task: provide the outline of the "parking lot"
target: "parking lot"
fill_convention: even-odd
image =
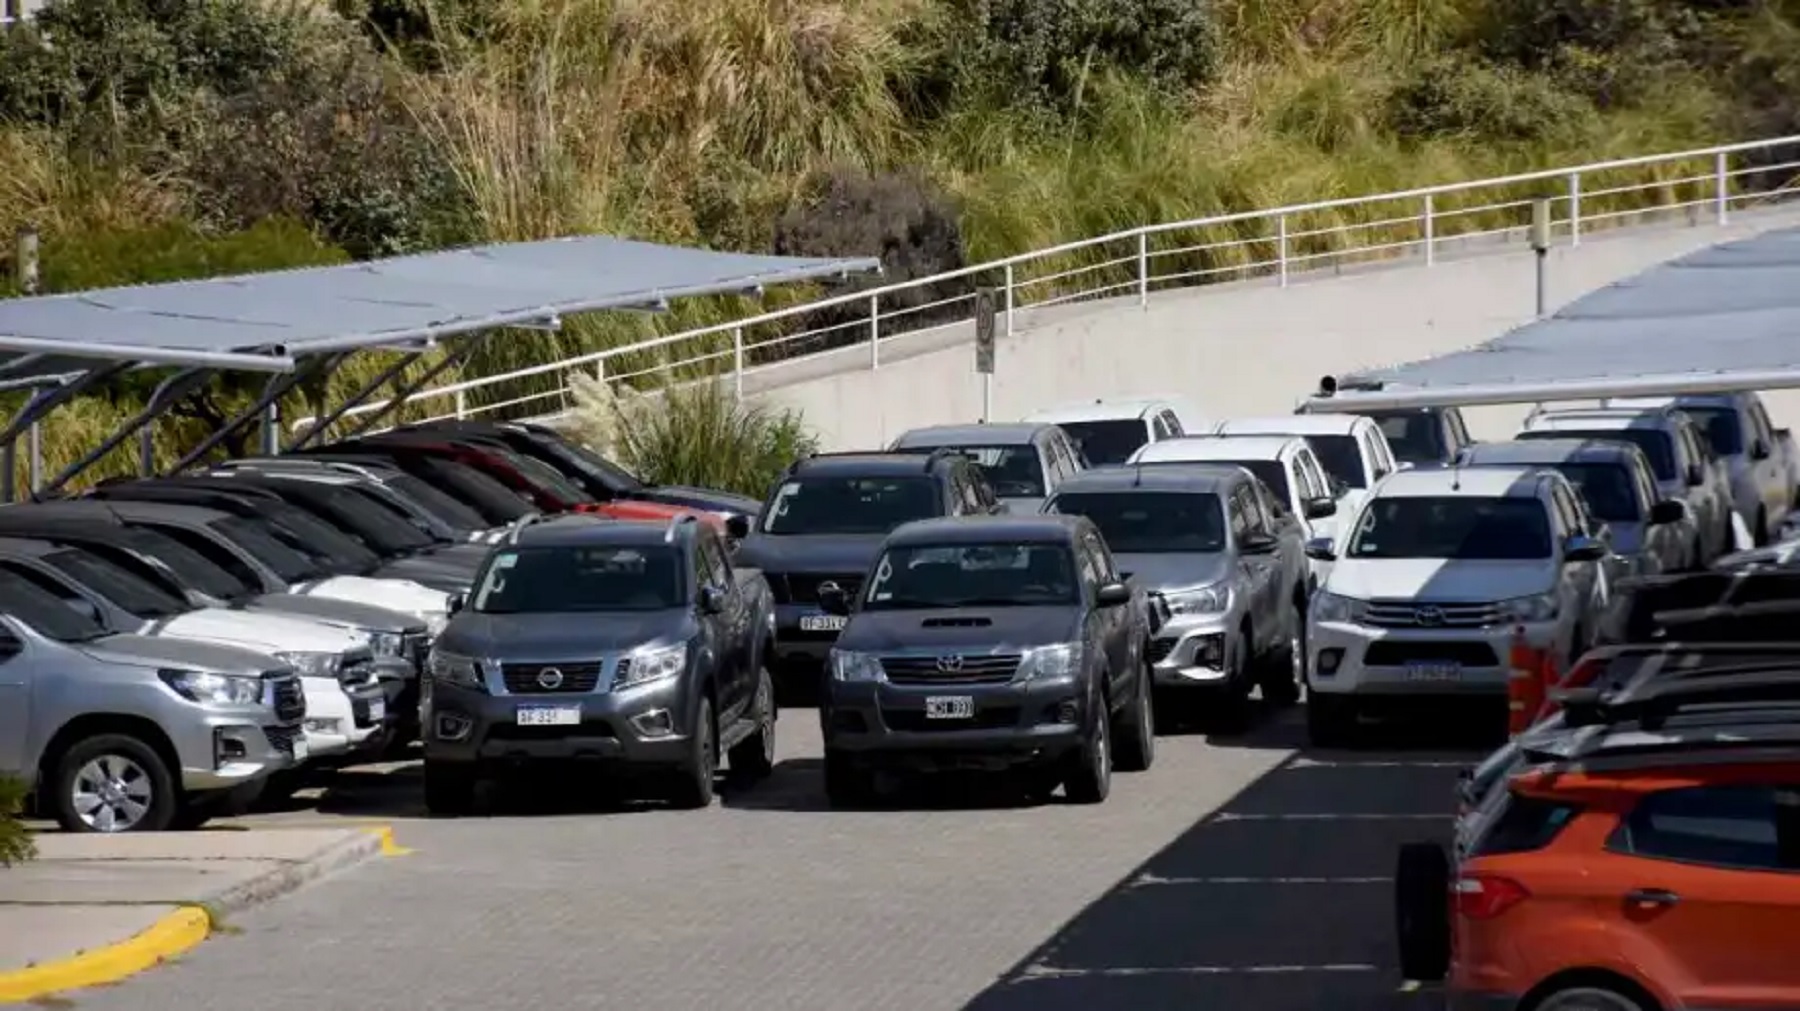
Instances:
[[[279,903],[253,910],[179,964],[79,997],[82,1008],[187,1009],[196,993],[274,1011],[340,1004],[370,1008],[486,1008],[501,1002],[558,1006],[973,1009],[1135,1008],[1398,1009],[1425,1006],[1432,994],[1406,988],[1393,967],[1389,874],[1399,842],[1444,831],[1455,768],[1476,753],[1421,750],[1305,753],[1300,711],[1283,711],[1240,738],[1164,737],[1151,772],[1119,777],[1106,805],[1024,807],[980,786],[865,812],[826,811],[820,788],[815,714],[789,709],[782,720],[781,766],[770,782],[697,813],[613,805],[548,783],[544,796],[506,802],[489,818],[425,820],[414,766],[348,772],[315,806],[240,820],[246,826],[383,819],[414,853],[327,879]]]

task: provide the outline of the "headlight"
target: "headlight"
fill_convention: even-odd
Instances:
[[[1322,622],[1354,623],[1361,620],[1367,607],[1366,601],[1321,591],[1314,596],[1311,609],[1313,619]]]
[[[1224,613],[1230,609],[1231,597],[1229,588],[1221,584],[1176,592],[1164,593],[1163,597],[1173,615],[1203,615]]]
[[[369,636],[369,647],[376,656],[393,658],[402,656],[405,644],[404,636],[400,633],[379,631],[370,631]]]
[[[165,669],[158,672],[159,676],[176,692],[190,701],[205,705],[252,705],[262,701],[262,681],[260,677],[235,676],[175,669]]]
[[[301,676],[316,677],[335,677],[340,663],[340,654],[328,652],[306,652],[291,651],[273,653],[278,660],[291,667]]]
[[[886,680],[885,673],[877,657],[873,654],[833,649],[830,653],[829,663],[833,679],[848,682],[882,682]]]
[[[1081,672],[1085,656],[1085,649],[1082,643],[1063,643],[1029,649],[1025,653],[1017,676],[1019,680],[1072,680]]]
[[[428,655],[427,670],[433,679],[444,683],[475,690],[483,690],[485,686],[481,662],[473,658],[447,653],[435,649]]]
[[[615,690],[639,686],[678,676],[686,669],[688,655],[688,645],[682,644],[640,650],[630,655],[628,667],[621,673],[615,676],[613,686]]]
[[[1559,613],[1559,603],[1555,593],[1542,594],[1510,599],[1502,602],[1501,607],[1508,614],[1509,620],[1522,622],[1553,621]]]

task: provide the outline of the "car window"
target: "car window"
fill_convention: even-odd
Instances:
[[[1271,533],[1276,526],[1291,519],[1292,515],[1285,500],[1274,497],[1267,487],[1258,485],[1243,488],[1246,499],[1247,515],[1252,532]]]
[[[222,537],[252,556],[260,563],[275,572],[278,577],[287,583],[296,583],[322,577],[328,574],[309,559],[281,542],[259,521],[238,517],[229,517],[214,521],[207,525]]]
[[[1363,559],[1459,559],[1516,560],[1551,558],[1552,544],[1549,513],[1537,498],[1452,496],[1379,496],[1363,508],[1349,543],[1347,557]]]
[[[1646,428],[1610,429],[1542,428],[1519,432],[1516,438],[1520,440],[1567,439],[1587,439],[1634,444],[1645,453],[1659,481],[1672,481],[1678,477],[1676,455],[1679,450],[1679,440],[1673,440],[1666,430]]]
[[[979,514],[985,510],[981,495],[974,480],[972,471],[959,468],[951,471],[962,511],[966,514]]]
[[[1374,432],[1365,430],[1362,436],[1364,451],[1370,466],[1370,470],[1374,479],[1379,480],[1392,471],[1391,461],[1387,454],[1384,440],[1377,438]]]
[[[1091,531],[1083,535],[1083,542],[1092,555],[1097,575],[1101,584],[1119,581],[1119,575],[1110,551],[1101,536]]]
[[[1141,419],[1063,422],[1060,425],[1091,465],[1098,466],[1122,464],[1139,448],[1149,441],[1149,430]],[[1158,439],[1167,438],[1159,430]]]
[[[1288,469],[1292,492],[1303,502],[1319,496],[1317,490],[1313,487],[1309,477],[1299,458],[1296,457],[1289,462]]]
[[[769,535],[829,535],[884,534],[907,522],[942,515],[944,505],[938,482],[930,477],[851,477],[802,475],[782,482],[764,513],[762,530]]]
[[[1228,520],[1233,542],[1242,543],[1251,532],[1252,526],[1250,517],[1254,507],[1247,505],[1247,499],[1241,487],[1231,495],[1228,501]]]
[[[1442,428],[1433,412],[1417,409],[1378,413],[1371,415],[1383,432],[1397,459],[1418,464],[1434,463],[1447,455]]]
[[[494,553],[477,582],[470,609],[483,614],[542,613],[571,613],[666,610],[681,606],[686,598],[680,576],[680,560],[675,549],[663,546],[572,546],[509,548]]]
[[[1550,496],[1560,534],[1566,535],[1582,531],[1579,514],[1570,498],[1561,486],[1551,482],[1550,489]]]
[[[910,545],[889,548],[877,563],[866,589],[862,611],[972,607],[1040,606],[1077,603],[1078,572],[1091,564],[1085,558],[1079,563],[1067,545],[1054,543],[995,543],[984,544]]]
[[[722,547],[714,535],[706,532],[700,535],[700,547],[703,552],[711,584],[722,589],[729,589],[733,582],[729,564]]]
[[[1036,445],[1015,445],[1001,446],[965,446],[947,447],[953,452],[967,457],[983,470],[997,495],[1004,497],[1041,497],[1046,493],[1045,462]],[[943,447],[921,446],[904,446],[901,451],[912,453],[927,453]]]
[[[1334,478],[1347,488],[1363,488],[1368,485],[1362,458],[1367,451],[1367,436],[1360,439],[1352,435],[1307,435],[1305,440],[1315,464],[1327,478]]]
[[[1601,520],[1609,522],[1639,522],[1643,517],[1639,501],[1638,472],[1622,463],[1562,463],[1556,468],[1577,489],[1589,512]]]
[[[1225,549],[1225,522],[1220,498],[1215,494],[1133,490],[1113,492],[1081,492],[1060,494],[1051,504],[1050,512],[1085,516],[1095,524],[1111,551],[1125,553],[1209,553]]]
[[[1320,497],[1336,498],[1339,487],[1347,487],[1347,482],[1335,481],[1332,475],[1324,469],[1315,451],[1308,442],[1300,454],[1300,458],[1307,473],[1311,484],[1317,488]],[[1349,448],[1354,450],[1354,440],[1348,443]]]
[[[261,583],[247,584],[205,557],[158,531],[143,527],[130,527],[125,535],[131,548],[168,567],[177,579],[212,597],[228,601],[241,597],[260,587]]]
[[[1579,814],[1579,808],[1570,803],[1516,794],[1508,791],[1500,802],[1501,808],[1485,821],[1481,830],[1470,842],[1469,856],[1491,856],[1535,851],[1546,847]]]
[[[1653,478],[1646,463],[1635,455],[1631,459],[1631,471],[1638,495],[1645,508],[1655,504],[1660,498]]]
[[[106,629],[88,615],[68,605],[67,591],[60,588],[52,592],[44,586],[42,578],[27,570],[23,572],[6,563],[0,563],[0,612],[22,622],[40,634],[59,641],[74,642],[95,639],[107,634]]]
[[[980,469],[971,466],[964,474],[971,487],[975,491],[976,499],[983,511],[991,511],[998,507],[998,500],[984,474]]]
[[[84,588],[138,617],[148,619],[173,616],[191,609],[184,599],[117,564],[88,552],[74,549],[66,549],[44,556],[45,566],[61,574],[74,584]]]
[[[432,486],[427,482],[413,475],[395,475],[386,481],[391,489],[411,500],[422,509],[433,514],[445,523],[462,530],[478,530],[488,527],[488,521],[475,509]]]
[[[1795,787],[1779,788],[1769,785],[1709,785],[1657,792],[1644,797],[1621,823],[1607,843],[1609,849],[1641,857],[1727,868],[1800,870],[1795,851],[1800,840],[1791,839],[1800,803]]]

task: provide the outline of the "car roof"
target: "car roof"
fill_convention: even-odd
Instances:
[[[86,516],[40,512],[26,505],[0,509],[0,537],[9,536],[34,539],[75,541],[81,539],[122,543],[131,541],[134,530],[113,520]]]
[[[929,518],[902,524],[888,535],[887,544],[891,547],[938,544],[1038,543],[1068,543],[1072,537],[1087,521],[1080,516],[1055,514],[1031,514]]]
[[[16,557],[41,558],[69,548],[65,545],[56,543],[50,540],[36,538],[14,537],[0,537],[0,554]]]
[[[71,500],[57,500],[32,504],[29,508],[63,512],[73,515],[116,520],[120,517],[147,519],[161,518],[178,523],[209,524],[218,520],[230,518],[230,514],[209,508],[184,504],[117,499],[97,500],[75,499]]]
[[[1567,463],[1623,463],[1642,452],[1635,445],[1618,441],[1580,438],[1525,440],[1476,444],[1463,449],[1462,462],[1466,465],[1552,466]]]
[[[518,529],[510,542],[521,547],[570,546],[616,546],[649,547],[667,544],[684,538],[702,525],[688,515],[670,522],[634,520],[616,520],[589,514],[567,514],[533,522]]]
[[[1041,433],[1056,426],[1046,423],[1019,422],[1021,423],[949,425],[918,428],[907,431],[894,441],[893,448],[931,447],[1028,445],[1034,443]]]
[[[1234,484],[1247,480],[1250,475],[1242,467],[1226,464],[1210,465],[1206,464],[1138,466],[1129,464],[1086,469],[1067,478],[1056,487],[1054,497],[1059,498],[1067,494],[1122,491],[1201,493],[1225,494]]]
[[[1215,426],[1214,433],[1236,438],[1263,435],[1273,436],[1286,435],[1298,436],[1315,435],[1352,435],[1358,425],[1373,425],[1375,421],[1364,415],[1341,413],[1308,413],[1302,414],[1227,419]]]
[[[335,473],[353,477],[364,476],[342,468],[359,468],[367,473],[367,477],[379,480],[404,476],[407,472],[390,458],[372,457],[355,461],[337,459],[327,456],[289,455],[236,458],[211,469],[216,470],[256,470],[279,469],[299,471]]]
[[[865,451],[858,452],[819,454],[797,460],[790,466],[788,477],[800,474],[857,477],[922,476],[935,474],[941,461],[948,464],[958,458],[948,454],[934,458],[932,454],[924,451],[899,451],[895,452]]]
[[[1735,407],[1742,394],[1726,393],[1710,393],[1706,394],[1684,394],[1675,396],[1606,398],[1602,403],[1608,407],[1661,409],[1690,407],[1727,408]]]
[[[308,482],[342,487],[366,485],[374,479],[360,475],[322,469],[297,468],[291,469],[276,467],[264,469],[249,467],[245,468],[228,468],[206,472],[208,476],[219,477],[226,480]]]
[[[1023,422],[1056,424],[1115,420],[1141,419],[1157,410],[1174,407],[1170,399],[1153,397],[1134,398],[1123,397],[1114,399],[1098,398],[1091,401],[1073,402],[1034,412],[1024,417]]]
[[[1397,472],[1384,479],[1371,493],[1376,497],[1455,497],[1488,498],[1503,497],[1536,498],[1543,482],[1551,477],[1551,473],[1539,467],[1515,466],[1493,466],[1491,467],[1417,469]]]
[[[1670,417],[1669,411],[1655,409],[1621,408],[1573,408],[1547,410],[1527,418],[1525,430],[1583,429],[1598,430],[1622,430],[1634,428],[1664,428]]]
[[[1230,436],[1200,435],[1181,437],[1149,443],[1138,450],[1133,462],[1153,463],[1199,462],[1209,460],[1277,460],[1297,444],[1305,445],[1301,436]]]

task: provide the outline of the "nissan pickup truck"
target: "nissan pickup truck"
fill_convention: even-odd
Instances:
[[[1059,785],[1072,803],[1095,804],[1108,799],[1113,771],[1145,771],[1154,760],[1153,699],[1146,649],[1150,634],[1147,595],[1124,581],[1096,525],[1082,516],[1041,515],[930,519],[903,525],[887,538],[855,602],[837,586],[822,594],[825,608],[850,620],[831,655],[828,686],[819,711],[825,747],[825,790],[831,806],[861,806],[879,795],[878,773],[977,771],[1010,772],[1034,800],[1045,800]]]
[[[425,801],[432,813],[456,816],[474,808],[480,783],[498,774],[550,763],[584,766],[613,781],[660,779],[674,807],[709,807],[722,754],[734,779],[754,783],[773,769],[777,712],[773,682],[764,665],[774,633],[773,596],[760,572],[735,565],[714,527],[688,516],[656,525],[571,514],[525,526],[493,549],[474,586],[432,649],[423,699]]]
[[[1675,408],[1693,420],[1715,455],[1726,463],[1734,510],[1758,547],[1770,543],[1788,520],[1800,491],[1800,461],[1790,429],[1774,427],[1760,397],[1752,391],[1718,394],[1694,394],[1660,398],[1614,398],[1604,402],[1608,407]]]

